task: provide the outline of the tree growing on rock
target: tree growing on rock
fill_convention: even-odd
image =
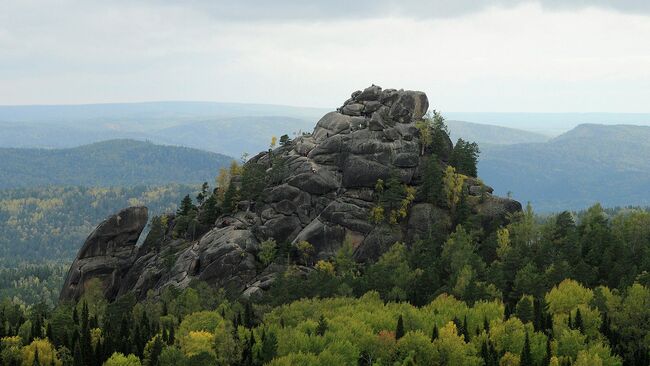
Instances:
[[[477,164],[480,151],[478,144],[465,141],[461,138],[459,138],[451,153],[450,164],[455,167],[458,173],[473,177],[477,177]]]

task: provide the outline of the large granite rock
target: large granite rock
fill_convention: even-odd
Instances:
[[[108,218],[93,231],[82,246],[66,277],[60,296],[60,300],[78,300],[83,293],[90,279],[96,278],[100,280],[104,291],[104,295],[109,299],[114,299],[118,292],[124,276],[131,268],[137,251],[136,244],[148,220],[148,211],[146,207],[130,207]]]
[[[168,239],[160,245],[160,253],[144,247],[136,251],[131,244],[120,245],[121,250],[83,249],[70,272],[61,299],[77,298],[83,290],[83,282],[95,275],[104,281],[108,298],[133,291],[140,299],[152,291],[155,295],[167,286],[186,287],[193,280],[201,280],[245,296],[257,296],[269,287],[275,276],[284,267],[275,265],[265,268],[257,258],[262,241],[273,239],[280,243],[295,244],[305,240],[315,247],[311,262],[332,257],[345,240],[351,240],[357,261],[374,261],[396,241],[411,241],[427,235],[433,230],[450,230],[452,221],[449,209],[416,200],[410,207],[406,218],[397,225],[374,224],[369,221],[371,208],[376,204],[377,196],[373,189],[378,179],[386,180],[393,173],[405,184],[416,188],[422,183],[421,162],[432,153],[427,149],[422,157],[418,129],[414,126],[426,113],[429,103],[425,93],[415,91],[386,89],[373,85],[363,90],[357,91],[336,111],[328,113],[319,120],[311,134],[304,134],[284,146],[256,155],[246,164],[261,164],[271,176],[258,202],[239,202],[237,212],[219,218],[213,228],[196,240]],[[472,209],[487,232],[507,222],[510,213],[520,210],[522,206],[516,201],[492,196],[492,190],[476,179],[467,181],[465,190],[474,200]],[[443,152],[439,162],[444,168],[453,145],[448,138],[435,150]],[[97,259],[88,258],[85,252],[98,252]],[[305,271],[309,271],[309,263],[303,263]],[[232,184],[241,184],[236,176]]]

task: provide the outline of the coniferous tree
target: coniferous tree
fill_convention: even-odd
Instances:
[[[439,338],[439,332],[438,328],[436,324],[434,324],[431,340],[432,342]]]
[[[168,342],[166,343],[169,345],[173,345],[175,341],[175,333],[174,326],[172,325],[169,330]]]
[[[327,330],[328,328],[328,326],[327,321],[323,315],[321,313],[316,329],[316,334],[319,336],[323,336]]]
[[[260,363],[265,364],[269,363],[277,354],[277,338],[274,332],[271,331],[267,333],[263,333],[262,345],[260,351]]]
[[[477,144],[464,141],[462,138],[459,138],[451,153],[450,164],[451,166],[455,167],[457,172],[471,177],[477,177],[477,163],[480,150]]]
[[[583,333],[584,333],[584,326],[582,317],[580,309],[578,308],[576,311],[576,313],[574,323],[574,329],[576,329]]]
[[[251,302],[247,302],[245,303],[244,312],[244,326],[249,329],[253,328],[255,326],[256,322],[254,311]]]
[[[470,338],[469,333],[467,320],[467,316],[465,314],[462,326],[462,335],[464,336],[465,342],[469,342]]]
[[[207,182],[204,182],[202,185],[201,189],[196,198],[197,202],[199,206],[203,204],[208,196],[209,186]]]
[[[76,342],[74,346],[73,361],[73,365],[76,366],[87,366],[84,362],[83,357],[79,343],[80,342]]]
[[[224,213],[229,214],[233,212],[237,203],[239,198],[238,196],[238,192],[234,184],[230,184],[224,194],[224,196],[222,208]]]
[[[93,351],[91,345],[90,333],[89,324],[89,310],[88,305],[85,300],[82,305],[81,321],[80,342],[80,348],[85,365],[90,365]]]
[[[280,137],[279,144],[281,146],[286,146],[290,144],[291,142],[291,141],[290,137],[286,134],[285,134]]]
[[[405,332],[402,315],[400,315],[397,322],[396,330],[395,335],[395,339],[398,340],[404,336]]]
[[[189,215],[191,211],[195,210],[196,208],[193,203],[188,193],[182,200],[180,206],[177,211],[177,215],[180,216],[187,216]]]
[[[438,161],[438,158],[435,154],[426,159],[422,181],[421,192],[423,200],[434,205],[440,205],[443,201],[443,171],[441,166]]]
[[[531,353],[530,342],[528,332],[526,332],[525,337],[524,345],[520,356],[520,366],[534,366],[534,362],[533,362]]]
[[[218,204],[218,201],[216,195],[212,194],[207,199],[203,205],[202,210],[199,216],[199,220],[200,224],[209,227],[213,225],[218,217],[221,213],[221,209]]]

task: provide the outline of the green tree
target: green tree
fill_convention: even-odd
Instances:
[[[476,143],[470,143],[465,141],[461,138],[459,138],[451,153],[450,165],[456,168],[460,175],[462,174],[473,177],[477,177],[477,165],[480,149]]]
[[[181,202],[179,209],[177,211],[177,215],[180,216],[188,216],[192,211],[196,210],[196,206],[193,204],[192,200],[189,195],[186,195]]]
[[[403,337],[405,333],[402,314],[401,316],[400,314],[397,321],[397,324],[395,334],[395,339],[399,340],[399,339]]]
[[[434,205],[440,205],[443,201],[443,170],[438,161],[438,157],[436,155],[432,155],[425,160],[424,167],[423,181],[420,189],[423,200]]]

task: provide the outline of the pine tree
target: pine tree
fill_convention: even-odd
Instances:
[[[233,212],[237,203],[238,199],[238,193],[236,188],[234,184],[230,184],[224,194],[223,204],[222,208],[224,213],[229,214]]]
[[[464,336],[465,342],[469,342],[470,340],[468,328],[467,317],[465,314],[462,326],[462,335]]]
[[[81,323],[80,344],[80,348],[85,365],[90,365],[93,351],[91,345],[90,333],[89,324],[89,309],[86,301],[84,301],[82,305]]]
[[[326,320],[324,316],[321,313],[316,329],[316,334],[319,336],[323,336],[327,330],[328,329],[328,325]]]
[[[201,190],[198,194],[196,198],[197,202],[199,206],[203,204],[205,201],[208,195],[209,186],[207,182],[204,182],[202,185]]]
[[[261,364],[266,364],[270,362],[276,356],[277,352],[277,338],[274,332],[270,331],[269,333],[264,335],[262,342],[262,345],[260,351],[260,360]]]
[[[213,225],[221,212],[221,208],[219,207],[218,202],[216,195],[212,194],[207,199],[203,205],[202,210],[199,216],[199,220],[200,224],[208,227]]]
[[[457,172],[472,177],[477,177],[477,165],[480,149],[476,143],[470,143],[465,141],[461,138],[459,138],[451,153],[450,165],[456,168]]]
[[[520,360],[520,366],[534,366],[531,353],[530,342],[528,332],[526,332],[524,345],[521,353]]]
[[[400,315],[397,322],[396,330],[395,335],[395,339],[398,340],[404,336],[405,332],[404,328],[403,319],[402,315]]]
[[[79,343],[80,342],[76,342],[74,346],[73,361],[73,365],[76,366],[87,366],[84,362],[83,357]]]
[[[244,310],[244,326],[249,329],[253,328],[255,326],[256,322],[255,315],[252,306],[250,302],[246,302]]]
[[[584,326],[581,313],[579,307],[576,311],[576,313],[574,323],[574,329],[576,329],[583,333],[584,333]]]
[[[290,144],[291,142],[291,140],[287,134],[285,134],[281,136],[279,142],[280,146],[286,146]]]
[[[150,353],[149,358],[149,362],[148,366],[158,366],[159,364],[159,358],[162,351],[163,345],[162,341],[160,336],[156,336],[155,338],[154,336],[154,340]]]
[[[169,345],[173,345],[175,341],[175,333],[174,326],[172,325],[169,330],[168,342],[166,343]]]
[[[186,195],[182,200],[179,208],[177,211],[177,215],[180,216],[188,216],[190,212],[196,209],[189,195]]]
[[[422,199],[427,202],[436,205],[440,205],[443,201],[443,171],[441,166],[438,161],[438,157],[436,155],[432,155],[425,162],[423,179],[421,188]]]

